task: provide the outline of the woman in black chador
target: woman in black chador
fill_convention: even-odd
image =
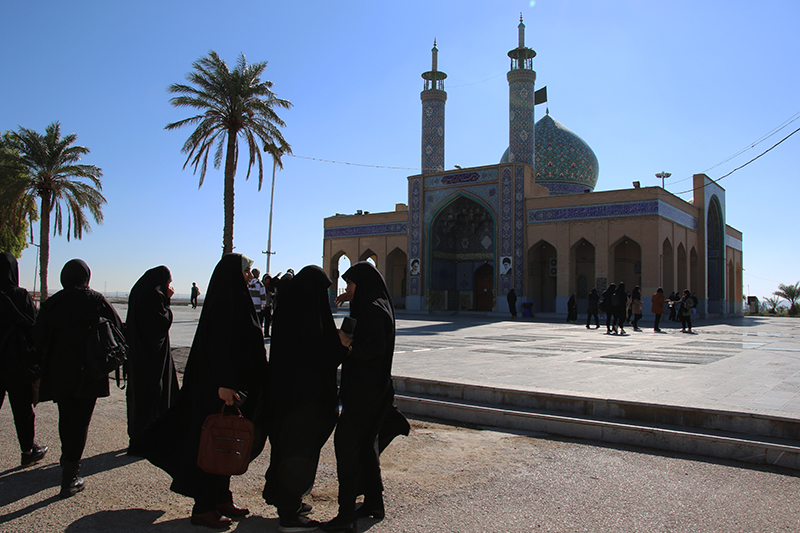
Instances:
[[[601,303],[603,312],[605,313],[606,317],[607,334],[612,333],[612,325],[614,328],[613,332],[616,332],[616,327],[614,324],[614,313],[613,296],[616,290],[616,285],[612,282],[603,293]]]
[[[302,497],[310,491],[314,482],[321,449],[333,431],[338,415],[337,377],[336,370],[347,350],[341,343],[333,317],[327,291],[332,282],[326,273],[318,266],[307,266],[281,287],[281,304],[277,309],[273,318],[270,351],[269,403],[271,456],[263,495],[267,503],[277,506],[280,521],[279,526],[280,531],[298,531],[315,528],[319,524],[302,516],[310,511],[310,506],[302,503]]]
[[[18,286],[18,266],[16,258],[12,255],[4,252],[0,256],[0,408],[3,404],[7,392],[8,394],[21,451],[21,466],[29,466],[41,461],[49,447],[37,445],[34,441],[34,381],[39,377],[40,366],[33,347],[35,315],[35,306],[30,295],[25,289]]]
[[[349,349],[342,364],[340,392],[342,411],[337,424],[334,440],[339,488],[338,500],[339,508],[337,517],[319,527],[328,532],[355,532],[355,519],[361,517],[384,518],[383,489],[379,461],[379,452],[398,434],[408,434],[409,424],[394,406],[394,391],[391,378],[391,370],[395,339],[395,318],[392,300],[382,275],[370,262],[358,262],[345,272],[343,278],[347,283],[347,290],[336,299],[337,304],[350,300],[350,316],[357,320],[352,336],[339,330],[340,341]],[[364,494],[363,504],[356,510],[356,496]]]
[[[147,425],[169,409],[177,400],[179,387],[174,363],[170,351],[169,331],[173,318],[169,300],[174,293],[171,284],[171,273],[165,265],[149,269],[131,289],[126,324],[126,337],[129,347],[127,365],[128,379],[126,392],[129,442],[128,455],[141,455],[139,444],[143,430]]]
[[[624,282],[620,282],[612,296],[612,300],[614,319],[613,331],[615,332],[618,325],[620,334],[625,334],[624,328],[624,324],[626,320],[628,303],[628,296],[626,291]]]
[[[91,272],[86,263],[78,259],[73,259],[65,264],[61,272],[61,283],[64,288],[42,303],[36,324],[37,348],[44,359],[40,395],[41,401],[52,400],[57,403],[59,415],[59,430],[62,452],[60,462],[62,470],[61,498],[69,497],[84,489],[84,480],[79,475],[81,457],[85,447],[89,426],[97,398],[109,396],[109,375],[96,376],[88,373],[84,364],[89,333],[96,316],[105,317],[121,330],[122,321],[108,301],[99,293],[89,288]]]
[[[267,379],[267,363],[263,337],[247,287],[252,260],[239,254],[226,254],[217,265],[210,280],[185,371],[178,402],[145,430],[142,441],[142,450],[146,458],[172,476],[171,490],[195,499],[191,517],[192,524],[214,527],[225,527],[231,524],[230,518],[241,518],[250,511],[235,505],[229,488],[230,476],[208,474],[197,466],[197,460],[201,428],[206,417],[221,410],[223,403],[233,406],[234,400],[244,401],[241,408],[243,415],[256,423],[256,438],[266,435],[255,410],[261,401],[261,391]],[[264,442],[254,442],[253,458],[261,451]]]

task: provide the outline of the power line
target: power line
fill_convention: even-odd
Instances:
[[[800,130],[800,128],[798,128],[766,150],[760,154],[748,161],[742,165],[736,168],[724,175],[716,179],[711,180],[712,183],[716,183],[727,177],[731,175],[735,172],[745,167],[761,157],[775,148]],[[674,194],[676,195],[683,194],[690,192],[694,192],[694,188]],[[704,187],[708,184],[704,184],[703,187]]]
[[[420,171],[420,168],[400,167],[390,166],[374,165],[346,162],[337,161],[318,158],[308,157],[291,154],[284,154],[296,158],[314,161],[353,166],[384,169],[403,170]]]

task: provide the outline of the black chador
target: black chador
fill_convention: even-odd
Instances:
[[[168,291],[171,275],[166,265],[149,269],[136,283],[130,292],[126,326],[126,337],[129,347],[127,367],[128,381],[126,392],[127,399],[128,433],[130,441],[128,453],[132,455],[140,455],[139,444],[142,432],[147,425],[169,409],[177,401],[179,388],[175,366],[170,351],[169,331],[173,318]]]
[[[309,492],[314,482],[321,448],[332,433],[338,414],[337,379],[336,370],[346,350],[341,344],[333,318],[327,291],[332,282],[326,273],[318,266],[307,266],[287,281],[282,281],[280,288],[280,305],[276,307],[273,320],[269,359],[270,367],[269,392],[270,434],[271,456],[263,495],[267,503],[275,505],[282,520],[296,520],[302,497]]]
[[[262,400],[261,393],[267,378],[267,362],[262,332],[243,275],[243,257],[239,254],[227,254],[218,263],[211,277],[185,371],[177,403],[146,429],[142,444],[145,457],[173,477],[171,490],[195,499],[193,516],[211,512],[233,502],[229,486],[230,476],[211,475],[196,466],[202,424],[208,415],[219,412],[223,404],[218,392],[221,387],[247,394],[242,409],[244,416],[256,422],[256,439],[253,458],[262,450],[266,435],[256,411]]]

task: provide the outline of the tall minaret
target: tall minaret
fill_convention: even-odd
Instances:
[[[522,21],[521,13],[518,29],[518,47],[508,52],[511,62],[511,69],[506,76],[509,83],[509,161],[526,163],[533,166],[535,153],[534,114],[534,100],[536,73],[533,69],[533,59],[537,53],[533,50],[525,47],[525,26]]]
[[[438,50],[434,39],[434,45],[432,49],[432,70],[421,74],[424,80],[424,88],[421,93],[422,109],[422,126],[421,161],[422,173],[425,174],[444,170],[444,145],[445,107],[447,94],[444,90],[444,80],[448,76],[443,72],[438,71]]]

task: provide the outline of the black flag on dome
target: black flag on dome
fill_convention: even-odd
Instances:
[[[534,105],[541,104],[547,102],[547,87],[545,86],[540,89],[535,91],[534,98]]]

